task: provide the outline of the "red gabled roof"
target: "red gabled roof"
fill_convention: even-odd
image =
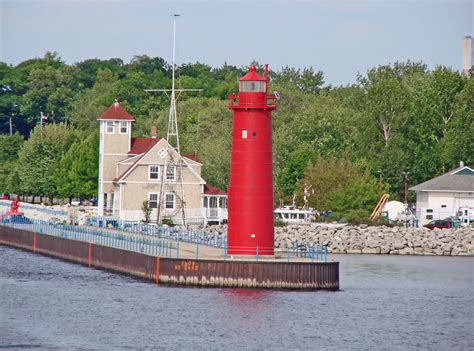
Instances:
[[[158,138],[131,138],[131,148],[129,152],[127,153],[130,155],[136,155],[148,152],[149,150],[157,144],[160,139]]]
[[[193,153],[194,154],[183,154],[182,156],[197,162],[199,162],[199,156],[197,154]]]
[[[202,193],[209,195],[227,195],[226,192],[216,187],[210,186],[212,185],[204,184],[204,192]]]
[[[118,102],[119,101],[115,101],[107,110],[103,112],[99,119],[100,120],[120,120],[133,121],[135,120],[133,116],[128,113]]]
[[[248,73],[239,80],[240,81],[266,81],[266,79],[258,74],[256,71],[256,67],[251,65],[250,72]]]

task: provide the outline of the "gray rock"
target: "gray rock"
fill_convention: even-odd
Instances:
[[[405,248],[405,244],[399,241],[397,242],[395,242],[391,245],[392,249],[397,250],[399,250]]]
[[[345,251],[349,254],[361,254],[362,252],[362,250],[360,249],[348,249]]]
[[[363,248],[362,251],[363,254],[379,254],[381,253],[381,249],[378,247],[376,248]]]
[[[414,253],[414,249],[410,247],[405,247],[404,249],[400,250],[399,254],[404,255],[413,255]]]

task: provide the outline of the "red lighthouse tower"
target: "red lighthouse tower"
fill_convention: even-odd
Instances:
[[[276,100],[274,95],[268,95],[268,65],[265,65],[265,78],[256,73],[256,67],[252,66],[247,74],[239,80],[239,93],[230,95],[230,103],[229,108],[234,111],[232,146],[231,172],[228,193],[229,206],[228,227],[228,253],[240,255],[274,255],[273,198],[272,135],[272,112],[276,107]]]

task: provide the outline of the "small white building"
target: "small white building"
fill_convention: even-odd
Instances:
[[[416,216],[419,220],[418,225],[422,226],[433,220],[441,220],[450,217],[458,216],[459,211],[464,208],[474,208],[474,170],[470,167],[462,165],[461,166],[444,174],[417,185],[408,189],[416,192]]]

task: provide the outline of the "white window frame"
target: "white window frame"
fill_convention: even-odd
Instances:
[[[173,165],[168,164],[167,166],[166,173],[166,181],[175,181],[176,179],[176,167],[177,166]],[[173,178],[169,178],[168,175],[168,168],[170,167],[174,167],[172,168],[173,170]]]
[[[149,207],[153,209],[156,209],[158,207],[159,195],[159,194],[154,192],[150,192],[149,194],[148,192],[148,197]],[[151,197],[153,195],[157,196],[156,197],[156,202],[154,199],[152,202]],[[157,205],[154,207],[152,207],[151,204],[154,203]]]
[[[244,129],[242,131],[242,139],[247,139],[248,137],[248,130]]]
[[[148,180],[151,181],[159,181],[160,179],[160,170],[161,166],[159,165],[153,164],[148,166]],[[152,171],[152,167],[157,167],[157,171],[152,173],[157,173],[157,178],[153,178],[151,177]]]
[[[106,121],[105,124],[106,124],[105,126],[106,134],[115,134],[115,121]],[[111,127],[111,131],[109,131],[109,127]]]
[[[176,207],[176,196],[174,192],[166,192],[164,198],[164,208],[167,210],[174,210]],[[171,195],[173,196],[173,207],[168,207],[168,204],[169,202],[167,198],[170,194]]]
[[[120,134],[128,134],[128,122],[120,122],[119,126],[119,130]],[[124,127],[125,129],[125,130],[123,133],[122,130]]]
[[[222,208],[227,208],[227,198],[224,196],[223,196],[219,198],[219,207]]]

